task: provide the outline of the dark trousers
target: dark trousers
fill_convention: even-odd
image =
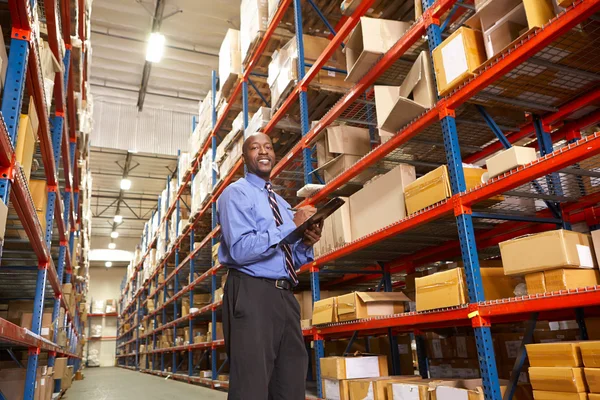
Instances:
[[[300,325],[300,307],[292,292],[276,288],[273,283],[231,269],[224,289],[223,312],[223,325],[226,349],[230,364],[229,400],[304,400],[308,357]]]

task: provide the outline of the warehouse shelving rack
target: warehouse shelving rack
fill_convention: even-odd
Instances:
[[[490,331],[491,324],[529,320],[534,313],[546,320],[582,319],[580,309],[588,316],[595,316],[600,302],[600,288],[593,287],[572,291],[491,301],[484,299],[479,270],[479,257],[498,256],[493,247],[500,242],[515,237],[581,222],[599,225],[596,206],[600,198],[595,188],[599,175],[595,170],[600,149],[600,134],[582,135],[582,130],[598,122],[600,116],[597,109],[581,117],[581,110],[599,101],[597,59],[590,50],[599,46],[594,34],[600,27],[595,14],[600,8],[600,0],[577,0],[543,27],[531,31],[482,66],[474,77],[437,102],[436,106],[411,122],[388,141],[376,147],[353,166],[330,181],[299,204],[317,204],[348,189],[364,171],[387,171],[402,161],[416,166],[419,174],[445,163],[449,165],[452,197],[371,234],[323,255],[301,268],[301,285],[310,284],[314,301],[319,299],[320,287],[391,288],[402,284],[405,273],[437,261],[462,258],[465,266],[470,302],[465,306],[427,312],[412,312],[391,316],[313,327],[303,331],[308,340],[313,340],[319,377],[319,358],[323,356],[323,340],[332,338],[401,332],[415,332],[420,361],[426,357],[420,345],[419,332],[439,327],[469,326],[474,328],[486,399],[501,399]],[[275,183],[292,181],[291,176],[303,176],[296,187],[283,186],[287,194],[312,181],[314,167],[310,152],[315,142],[327,126],[339,120],[372,129],[375,124],[372,85],[381,82],[398,85],[403,78],[401,57],[421,46],[425,35],[430,49],[440,44],[443,28],[455,28],[469,15],[464,6],[453,0],[423,1],[423,14],[391,49],[379,59],[372,69],[310,128],[307,89],[311,81],[375,1],[363,0],[351,16],[341,19],[328,47],[305,74],[302,40],[303,15],[299,0],[293,0],[293,8],[299,53],[299,81],[263,131],[270,134],[295,102],[299,100],[302,137],[278,162],[272,176]],[[182,290],[174,290],[174,297],[181,296],[209,278],[213,294],[219,266],[195,261],[195,256],[207,257],[206,246],[209,240],[214,243],[218,230],[214,220],[215,201],[223,190],[241,171],[241,159],[226,177],[221,177],[208,200],[176,242],[151,279],[163,272],[166,282],[174,277],[189,263],[190,277],[195,268],[206,272]],[[264,51],[291,7],[292,0],[282,0],[275,14],[218,119],[213,108],[213,131],[193,160],[192,173],[186,177],[177,194],[178,201],[198,168],[201,157],[210,149],[214,152],[218,138],[240,94],[247,128],[249,101],[248,86]],[[461,161],[475,162],[533,134],[541,144],[541,157],[533,163],[506,173],[472,189],[466,190]],[[193,346],[212,348],[213,379],[192,376],[191,363],[187,374],[141,368],[145,372],[218,387],[214,344],[180,346],[170,349],[157,349],[153,332],[153,353],[187,351],[191,361]],[[535,91],[540,72],[531,69],[531,63],[560,71],[564,80],[556,99],[544,98]],[[545,201],[546,207],[494,207],[480,211],[477,204],[498,194],[513,198],[532,198]],[[204,238],[198,247],[190,246],[191,254],[167,277],[165,264],[187,237],[194,243],[194,236]],[[528,75],[521,98],[499,95],[501,87],[515,90],[510,80],[516,75]],[[495,106],[519,112],[530,111],[533,118],[520,120],[492,114]],[[140,309],[141,290],[122,309],[122,317],[131,319]],[[123,344],[137,346],[126,357],[138,356],[139,328],[133,327]],[[571,50],[577,66],[565,65],[556,54],[556,48]],[[160,220],[165,224],[179,204],[173,204]],[[202,311],[210,312],[214,323],[217,307],[215,303]],[[426,375],[426,362],[419,362],[420,373]],[[186,321],[175,318],[165,329]],[[590,178],[590,185],[581,185],[582,177]],[[133,281],[125,284],[128,289],[138,283]],[[213,74],[213,95],[216,91],[216,80]],[[485,109],[478,110],[473,104],[484,105]],[[585,32],[592,33],[584,43]],[[413,154],[429,155],[420,159]],[[322,392],[318,378],[318,396]],[[142,289],[148,282],[138,282]],[[444,17],[451,22],[439,23]]]
[[[33,399],[38,359],[41,351],[48,352],[48,365],[53,367],[56,356],[66,357],[76,372],[80,367],[81,354],[76,354],[83,330],[79,305],[71,310],[62,294],[62,284],[71,282],[73,266],[85,263],[84,255],[74,248],[75,238],[80,235],[82,199],[80,199],[80,173],[77,159],[86,155],[86,148],[80,148],[76,126],[70,26],[69,5],[47,0],[42,3],[26,0],[8,1],[12,23],[8,67],[2,102],[0,126],[0,160],[2,171],[0,182],[0,196],[4,204],[10,205],[9,218],[13,223],[15,213],[20,224],[9,227],[26,233],[28,240],[5,239],[3,244],[2,265],[0,269],[0,295],[3,300],[34,300],[32,329],[22,328],[0,318],[0,346],[11,348],[25,348],[29,350],[24,399]],[[48,188],[48,199],[45,220],[47,228],[43,233],[31,196],[23,170],[15,158],[14,150],[17,138],[19,120],[26,85],[34,101],[39,121],[39,139],[44,179]],[[55,57],[62,62],[64,73],[57,73],[54,80],[53,111],[49,116],[46,105],[38,44],[39,30],[34,21],[34,9],[45,19],[50,47]],[[44,305],[51,302],[53,306],[52,314],[54,334],[52,341],[40,337]],[[71,345],[67,348],[56,345],[58,330],[65,330]],[[74,282],[72,295],[86,292],[85,283]],[[85,42],[83,8],[81,3],[80,24],[80,36]],[[61,31],[65,33],[64,38],[66,50],[62,59],[59,46]],[[60,307],[65,309],[64,321],[59,320]],[[80,89],[85,100],[85,83]]]

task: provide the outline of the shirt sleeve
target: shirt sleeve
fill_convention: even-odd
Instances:
[[[312,246],[307,246],[301,241],[294,245],[293,255],[294,259],[294,265],[296,269],[300,268],[304,264],[314,261],[314,254]]]
[[[266,231],[259,231],[254,217],[253,203],[249,197],[239,189],[234,187],[230,187],[221,194],[219,201],[219,218],[221,225],[222,238],[229,250],[229,255],[235,263],[241,266],[254,263],[272,255],[277,251],[277,245],[291,232],[295,229],[295,224],[287,221],[278,227],[274,226]]]

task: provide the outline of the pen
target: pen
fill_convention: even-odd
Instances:
[[[299,210],[296,208],[289,208],[287,209],[293,212],[297,212]]]

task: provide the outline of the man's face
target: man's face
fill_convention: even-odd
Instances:
[[[270,137],[263,133],[257,133],[247,138],[244,144],[244,153],[243,151],[244,160],[249,173],[253,173],[266,180],[270,180],[270,174],[275,162],[275,155]]]

